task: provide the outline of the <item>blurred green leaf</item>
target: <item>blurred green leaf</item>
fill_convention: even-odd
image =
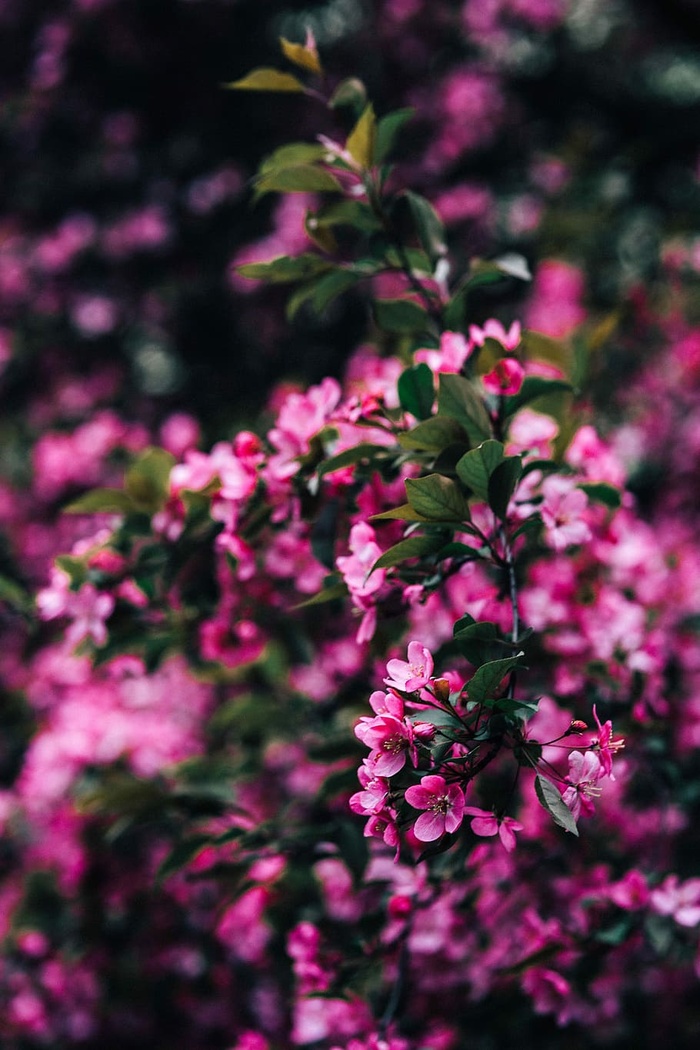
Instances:
[[[519,456],[505,458],[493,471],[488,482],[488,502],[495,515],[502,521],[506,520],[508,505],[522,475],[522,461]]]
[[[491,437],[491,423],[482,399],[471,382],[460,375],[442,373],[439,378],[438,405],[438,415],[450,417],[463,425],[471,443],[475,445]]]
[[[379,328],[387,332],[400,334],[424,331],[426,327],[426,312],[424,308],[409,300],[385,300],[379,299],[374,302],[374,317]]]
[[[264,91],[290,93],[298,93],[306,91],[305,85],[294,76],[270,67],[260,67],[251,71],[243,77],[236,81],[224,83],[223,88],[231,90]]]
[[[431,414],[435,396],[433,375],[429,367],[423,363],[407,368],[399,377],[398,384],[398,391],[401,407],[419,419],[426,420]]]
[[[376,132],[376,119],[373,107],[370,102],[366,107],[346,141],[345,148],[362,170],[368,170],[374,164],[374,156]]]
[[[243,276],[248,278],[264,280],[270,283],[285,283],[303,280],[321,273],[326,273],[334,267],[328,261],[313,253],[304,253],[297,256],[281,256],[265,262],[243,264],[236,269]]]
[[[404,108],[389,113],[378,121],[376,131],[375,158],[377,164],[384,164],[387,160],[403,127],[413,118],[415,110],[411,108]]]

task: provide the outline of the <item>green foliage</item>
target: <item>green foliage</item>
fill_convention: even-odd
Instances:
[[[520,665],[520,658],[523,654],[519,653],[514,656],[488,662],[480,666],[467,684],[467,692],[470,699],[477,703],[488,703],[493,697],[505,675]]]
[[[400,376],[398,382],[398,391],[401,407],[419,419],[426,420],[431,416],[435,396],[432,373],[426,364],[420,363],[405,370]]]
[[[501,442],[489,439],[465,454],[456,465],[456,470],[459,478],[479,499],[488,501],[489,493],[489,483],[494,470],[503,462],[504,454],[504,448]]]
[[[561,794],[555,785],[547,778],[539,774],[535,778],[535,788],[538,800],[543,807],[550,815],[556,824],[578,837],[578,830],[572,814],[563,801]]]
[[[467,522],[471,519],[468,501],[458,483],[438,474],[433,474],[417,479],[406,479],[406,490],[410,506],[425,519],[437,521],[456,522]]]
[[[372,570],[397,566],[411,558],[419,557],[439,551],[444,545],[444,537],[436,534],[411,536],[401,541],[385,551],[375,563]]]
[[[507,515],[507,508],[522,475],[522,462],[520,457],[507,457],[493,470],[488,482],[488,502],[495,515],[505,522]]]
[[[374,317],[378,327],[384,331],[397,334],[408,334],[426,331],[427,325],[427,317],[425,308],[410,300],[397,299],[385,300],[377,299],[373,305]]]
[[[345,148],[353,159],[362,170],[366,170],[372,167],[375,157],[376,119],[373,106],[368,104],[347,139]]]
[[[224,83],[223,87],[230,90],[256,91],[290,93],[302,93],[306,91],[305,85],[296,77],[270,67],[260,67],[251,71],[243,77],[235,81]]]
[[[461,375],[449,374],[440,374],[438,396],[438,415],[451,417],[463,426],[472,445],[476,445],[491,437],[491,424],[482,400],[472,383]]]

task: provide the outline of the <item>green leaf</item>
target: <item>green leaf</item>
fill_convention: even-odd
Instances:
[[[82,558],[70,555],[59,555],[54,559],[57,567],[69,576],[72,589],[77,590],[87,579],[87,568]]]
[[[398,434],[398,443],[403,448],[439,452],[453,444],[466,442],[466,436],[461,425],[454,420],[447,417],[431,417],[420,423],[409,432]]]
[[[343,582],[339,582],[327,587],[313,596],[295,605],[293,609],[301,609],[341,599],[346,597],[348,593],[347,585]]]
[[[377,455],[386,454],[388,450],[385,446],[368,443],[363,443],[344,450],[321,463],[317,469],[318,475],[322,477],[327,474],[354,464],[364,462],[370,464]]]
[[[156,883],[160,883],[168,877],[183,868],[211,843],[211,836],[203,834],[198,834],[183,840],[174,847],[157,869],[155,877]]]
[[[394,545],[382,554],[372,567],[371,572],[379,568],[387,568],[396,566],[410,558],[419,557],[426,554],[437,552],[444,544],[444,540],[441,536],[431,535],[423,535],[421,536],[411,536]]]
[[[552,364],[561,369],[568,375],[572,362],[572,351],[570,346],[562,341],[532,330],[524,330],[522,334],[521,346],[527,359],[532,358]]]
[[[426,312],[423,307],[409,300],[383,300],[379,299],[374,302],[374,316],[378,327],[384,331],[401,334],[421,331],[425,330],[426,322]]]
[[[280,36],[280,46],[285,57],[291,62],[301,68],[317,75],[322,75],[323,72],[318,53],[315,48],[311,48],[288,40]]]
[[[431,416],[435,395],[433,374],[429,367],[423,363],[407,368],[400,376],[398,380],[398,391],[401,407],[419,419],[424,420]]]
[[[358,115],[363,112],[367,104],[367,92],[364,84],[358,78],[352,77],[342,81],[335,90],[328,103],[331,109],[346,107],[352,107]]]
[[[315,228],[332,228],[338,226],[352,227],[364,233],[371,233],[381,228],[380,221],[367,203],[357,200],[343,200],[339,201],[330,201],[316,212],[309,215],[308,223],[311,230]]]
[[[425,523],[432,520],[416,511],[410,504],[404,504],[400,506],[371,516],[369,521],[396,520],[400,520]]]
[[[292,168],[315,163],[325,156],[327,151],[320,143],[294,142],[280,147],[264,158],[260,164],[258,171],[258,176],[265,175],[287,168]]]
[[[260,67],[253,70],[240,79],[235,81],[222,84],[225,89],[235,90],[280,92],[289,93],[298,93],[306,91],[305,85],[293,75],[268,67]]]
[[[144,450],[125,473],[125,492],[137,510],[150,513],[160,510],[169,497],[169,483],[170,473],[176,461],[172,454],[161,448],[151,447]]]
[[[346,141],[345,148],[363,171],[371,168],[374,162],[374,156],[376,132],[376,119],[373,107],[370,102],[366,107]]]
[[[501,442],[490,439],[481,443],[478,447],[467,452],[459,461],[456,466],[457,475],[472,491],[479,499],[488,500],[488,489],[490,476],[503,460],[504,454],[504,448]]]
[[[64,509],[64,513],[77,514],[114,513],[127,513],[134,508],[131,499],[124,490],[105,488],[98,488],[90,491],[72,501]]]
[[[491,425],[484,403],[471,382],[458,374],[442,373],[439,378],[438,405],[438,415],[453,418],[463,425],[472,444],[476,445],[491,437]]]
[[[311,300],[311,304],[317,314],[321,313],[331,302],[343,293],[356,285],[364,277],[352,271],[343,269],[327,274],[317,281]]]
[[[499,699],[489,706],[494,712],[502,714],[519,716],[524,720],[536,713],[538,709],[538,701],[525,701],[513,699],[505,697]]]
[[[388,158],[402,129],[414,116],[414,108],[404,108],[391,112],[379,120],[376,129],[375,160],[377,164],[383,164]]]
[[[488,502],[495,515],[501,520],[505,520],[509,502],[522,475],[522,462],[520,456],[505,458],[502,463],[495,468],[488,482]]]
[[[462,626],[464,618],[454,625],[454,639],[460,652],[476,667],[492,662],[493,658],[498,652],[494,645],[499,636],[496,625],[488,621],[473,622]]]
[[[522,652],[514,656],[485,663],[479,667],[472,678],[467,684],[467,692],[471,701],[482,703],[492,698],[505,675],[519,665]]]
[[[430,520],[461,522],[470,520],[468,500],[457,483],[438,474],[432,474],[425,477],[406,480],[406,489],[409,503],[417,512]]]
[[[427,199],[410,191],[405,191],[402,195],[408,202],[416,229],[419,241],[433,265],[447,253],[447,247],[443,223],[434,208]]]
[[[621,505],[621,494],[619,490],[610,484],[599,482],[601,483],[583,483],[576,486],[584,491],[590,500],[603,504],[612,509],[618,509]]]
[[[342,188],[337,179],[329,171],[317,166],[304,164],[263,173],[255,179],[255,193],[258,198],[269,192],[341,192]]]
[[[538,800],[543,807],[552,817],[555,823],[578,837],[578,830],[573,815],[563,801],[562,796],[555,784],[543,776],[538,774],[535,779],[535,788]]]
[[[326,274],[333,266],[315,253],[305,253],[297,256],[281,256],[265,262],[252,263],[240,265],[237,270],[243,277],[267,281],[269,283],[286,283],[304,280],[320,273]]]
[[[29,593],[17,582],[3,575],[0,575],[0,601],[21,612],[27,613],[32,607],[32,599]]]
[[[564,391],[571,392],[573,388],[567,381],[556,379],[548,379],[538,376],[526,376],[518,393],[505,398],[504,417],[508,418],[525,405],[539,398]]]

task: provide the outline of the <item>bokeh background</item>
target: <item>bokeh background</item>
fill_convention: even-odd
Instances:
[[[56,696],[90,687],[59,675],[44,634],[31,627],[27,594],[47,583],[52,557],[79,539],[81,524],[60,514],[67,501],[94,485],[119,484],[128,454],[158,441],[178,454],[198,439],[205,448],[255,420],[280,382],[310,383],[341,372],[350,353],[368,334],[369,307],[360,292],[338,299],[319,317],[302,311],[291,325],[285,320],[283,292],[240,278],[236,264],[305,250],[304,198],[251,200],[250,181],[262,156],[287,140],[338,132],[327,112],[306,98],[234,93],[221,87],[256,66],[278,63],[278,36],[300,41],[311,27],[332,84],[349,75],[364,81],[379,113],[410,105],[416,113],[399,146],[399,177],[433,201],[446,223],[455,272],[473,257],[518,252],[527,258],[535,281],[484,292],[472,319],[523,317],[528,325],[558,338],[582,331],[591,356],[585,382],[590,404],[610,426],[630,421],[631,486],[650,521],[663,509],[692,528],[698,508],[700,340],[692,326],[700,320],[700,4],[695,0],[334,0],[324,3],[226,0],[0,0],[0,626],[3,636],[3,693],[0,711],[0,931],[4,938],[0,998],[0,1039],[9,1048],[224,1049],[253,1017],[232,1002],[250,1000],[244,957],[232,982],[224,944],[237,936],[254,937],[257,923],[212,933],[211,900],[187,916],[177,896],[153,889],[138,838],[112,854],[90,822],[57,804],[78,776],[99,778],[99,758],[76,758],[65,740],[45,763],[37,744]],[[488,1005],[475,1008],[482,1047],[521,1045],[504,1016]],[[588,1045],[528,1014],[530,1045]],[[197,683],[191,683],[178,717],[184,740],[206,705]],[[154,718],[162,718],[178,676],[165,671],[153,687]],[[683,376],[664,354],[674,335],[688,340]],[[188,752],[176,742],[168,755],[139,758],[143,775]],[[683,1022],[692,1046],[699,1020],[690,995]],[[687,875],[695,864],[692,839],[683,858]]]

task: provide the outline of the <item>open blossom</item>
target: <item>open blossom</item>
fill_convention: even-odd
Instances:
[[[387,664],[388,677],[383,680],[388,686],[406,692],[411,692],[421,689],[427,685],[431,678],[434,666],[434,662],[430,651],[418,641],[413,641],[409,643],[407,652],[408,660],[390,659]]]
[[[566,780],[569,785],[563,793],[563,801],[570,810],[576,821],[579,817],[582,811],[585,816],[590,816],[596,811],[592,799],[600,794],[598,783],[605,774],[603,767],[596,753],[589,750],[584,753],[579,751],[572,752],[569,756],[569,773]]]
[[[421,363],[426,363],[434,373],[459,373],[466,361],[473,351],[473,345],[469,344],[462,334],[450,331],[441,333],[439,350],[419,349],[414,355],[414,361]]]
[[[589,503],[585,492],[578,488],[573,480],[559,476],[550,476],[543,481],[541,488],[544,501],[539,509],[545,526],[547,543],[556,551],[563,551],[569,546],[583,543],[591,539],[591,533],[583,515]]]
[[[417,839],[423,842],[430,842],[439,839],[445,832],[452,833],[461,825],[465,808],[465,802],[463,793],[459,786],[454,784],[448,785],[442,776],[431,774],[421,778],[421,783],[408,788],[405,794],[406,801],[415,808],[426,811],[418,817],[413,830]]]
[[[515,849],[516,843],[515,832],[523,830],[523,825],[513,818],[506,816],[499,818],[493,813],[474,807],[465,807],[464,814],[472,816],[471,829],[477,836],[488,837],[498,834],[502,844],[507,851],[511,852]]]
[[[372,749],[372,758],[375,774],[384,777],[390,777],[404,767],[408,753],[415,757],[414,734],[412,724],[389,713],[371,718],[362,718],[355,728],[355,735],[367,746]]]
[[[384,583],[386,571],[380,568],[371,573],[372,567],[383,552],[376,542],[374,529],[368,523],[360,522],[351,528],[349,543],[351,555],[338,557],[336,563],[352,596],[365,597],[375,593]]]
[[[476,325],[469,325],[469,336],[472,347],[477,346],[482,347],[487,338],[493,339],[501,344],[506,350],[511,351],[515,350],[521,339],[521,327],[520,322],[514,321],[507,332],[501,323],[495,319],[488,319],[482,328]]]
[[[590,745],[597,753],[605,775],[614,780],[612,769],[613,754],[625,747],[623,738],[613,739],[612,732],[612,722],[609,720],[601,724],[594,704],[593,713],[598,730],[598,736],[592,740]]]
[[[700,878],[691,878],[684,883],[680,883],[677,875],[671,873],[662,884],[651,892],[650,899],[652,907],[658,914],[672,916],[679,925],[689,928],[697,926],[700,922]]]
[[[105,623],[113,611],[115,602],[111,594],[98,591],[92,583],[87,582],[77,591],[71,591],[67,575],[60,570],[55,569],[52,573],[51,585],[37,594],[37,605],[41,619],[48,620],[63,616],[70,618],[72,622],[66,633],[66,642],[69,646],[76,645],[86,638],[91,638],[96,646],[103,646],[107,639],[107,631]]]
[[[522,386],[524,375],[523,366],[513,358],[503,358],[497,362],[493,369],[482,377],[482,383],[487,393],[497,396],[505,396],[517,394]]]

